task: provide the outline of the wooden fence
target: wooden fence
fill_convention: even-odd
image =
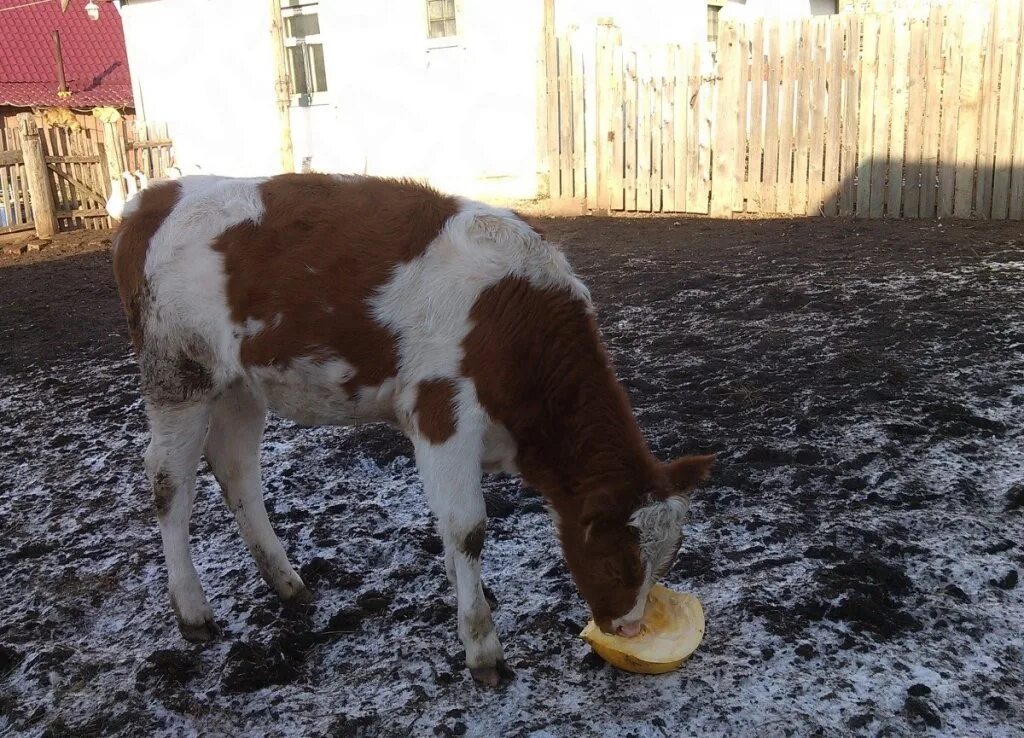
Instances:
[[[715,50],[705,44],[626,47],[616,27],[607,25],[551,39],[546,46],[547,108],[544,122],[550,197],[577,201],[597,210],[692,212],[726,216],[739,212],[874,217],[935,217],[1024,218],[1024,75],[1021,2],[980,0],[976,8],[935,4],[923,14],[846,14],[789,20],[759,19],[745,23],[723,22]]]
[[[36,229],[43,236],[54,230],[93,229],[108,228],[112,225],[104,205],[112,190],[112,177],[126,171],[140,171],[150,178],[164,177],[172,162],[172,145],[165,126],[122,121],[74,131],[64,127],[39,127],[36,119],[32,119],[41,147],[42,162],[46,168],[46,188],[27,174],[23,135],[16,129],[0,128],[0,234]],[[44,196],[51,200],[53,207],[46,210],[54,223],[40,227],[33,214],[33,198],[40,195],[32,190],[46,189]]]
[[[0,128],[0,235],[30,229],[34,224],[24,163],[21,153],[21,145],[19,133],[15,128]]]

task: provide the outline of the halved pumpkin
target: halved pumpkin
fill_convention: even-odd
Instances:
[[[591,619],[580,635],[602,658],[617,668],[636,673],[659,674],[676,669],[694,652],[701,642],[705,631],[705,619],[700,601],[692,594],[675,592],[661,585],[654,585],[649,593],[642,633],[630,638],[606,634]]]

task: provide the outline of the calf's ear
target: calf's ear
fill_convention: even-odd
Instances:
[[[666,469],[670,480],[674,489],[677,494],[685,494],[709,477],[711,469],[716,460],[716,454],[681,457],[667,464]]]

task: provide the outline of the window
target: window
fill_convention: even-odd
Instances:
[[[433,39],[456,36],[456,19],[455,0],[427,0],[428,38]]]
[[[320,33],[318,8],[316,4],[288,6],[282,9],[284,24],[284,41],[293,89],[293,103],[299,105],[309,105],[317,102],[320,96],[327,91],[327,86],[322,43]]]
[[[707,40],[713,43],[717,42],[719,22],[719,13],[726,0],[708,0],[707,5]]]

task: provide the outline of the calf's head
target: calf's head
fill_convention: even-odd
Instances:
[[[585,498],[577,521],[562,521],[563,547],[568,565],[580,592],[590,608],[595,622],[604,632],[635,636],[640,631],[647,597],[651,587],[671,566],[680,548],[683,524],[689,507],[689,492],[701,481],[707,478],[716,457],[710,455],[685,457],[663,465],[657,472],[654,487],[638,495],[636,490],[595,489]]]

